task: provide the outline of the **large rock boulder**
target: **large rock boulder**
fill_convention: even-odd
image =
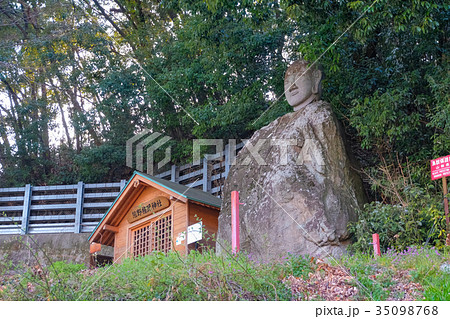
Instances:
[[[365,196],[360,178],[347,155],[343,140],[338,127],[338,123],[328,103],[321,101],[310,104],[302,110],[284,115],[256,132],[249,141],[252,148],[245,147],[237,156],[235,165],[231,166],[229,174],[224,185],[222,209],[219,218],[219,225],[217,251],[222,252],[226,244],[231,242],[231,191],[239,191],[240,199],[240,230],[241,248],[262,260],[274,259],[288,252],[322,257],[342,255],[350,241],[346,224],[357,219],[357,210],[365,202]]]

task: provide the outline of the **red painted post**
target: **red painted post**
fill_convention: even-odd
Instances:
[[[231,216],[232,238],[232,252],[235,253],[239,252],[240,248],[240,244],[239,223],[239,195],[238,191],[232,191],[231,194]]]
[[[377,257],[377,256],[381,256],[380,247],[379,235],[376,233],[372,235],[373,239],[374,256]]]

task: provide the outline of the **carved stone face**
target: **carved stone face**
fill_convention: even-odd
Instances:
[[[285,76],[284,86],[286,98],[289,104],[296,110],[305,106],[315,100],[320,98],[319,92],[321,76],[321,71],[317,69],[311,69],[306,72],[307,68],[307,62],[303,61],[295,61],[287,70]]]

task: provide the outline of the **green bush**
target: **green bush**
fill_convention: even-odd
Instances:
[[[302,277],[307,278],[309,273],[313,271],[314,266],[311,261],[311,258],[307,255],[304,256],[300,255],[296,255],[289,253],[288,256],[288,260],[287,264],[293,276],[298,277]]]
[[[378,202],[373,202],[365,205],[363,210],[360,212],[358,221],[349,225],[349,231],[354,237],[354,242],[351,248],[356,251],[369,252],[373,249],[371,244],[372,240],[372,234],[378,233],[380,237],[380,242],[381,250],[384,251],[388,248],[404,249],[408,246],[417,245],[422,245],[426,243],[442,248],[445,243],[445,216],[443,210],[442,199],[438,196],[434,195],[430,192],[418,187],[406,187],[403,191],[404,204],[385,204]]]

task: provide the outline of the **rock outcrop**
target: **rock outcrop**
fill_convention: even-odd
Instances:
[[[338,127],[338,123],[328,103],[321,101],[310,104],[302,110],[284,115],[256,132],[249,141],[253,149],[245,147],[237,156],[235,165],[231,166],[229,174],[224,185],[222,209],[219,218],[219,223],[217,252],[223,251],[224,243],[231,243],[231,190],[239,191],[240,198],[240,226],[241,249],[253,254],[262,260],[274,259],[289,252],[321,257],[341,255],[349,243],[347,224],[357,219],[357,209],[366,201],[361,180],[347,155],[343,140]]]

